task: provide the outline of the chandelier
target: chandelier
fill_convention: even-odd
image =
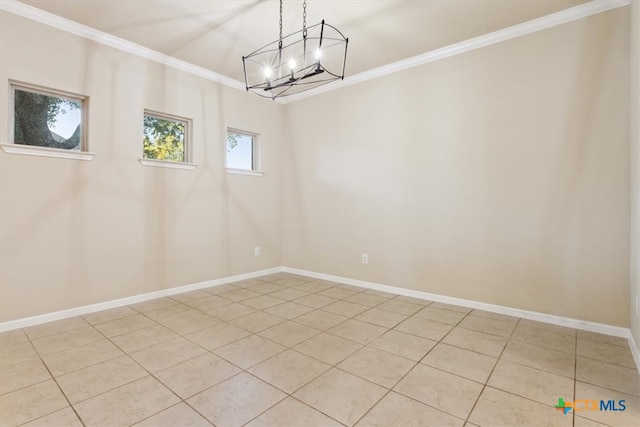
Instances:
[[[246,90],[263,97],[275,99],[300,93],[344,78],[348,40],[340,31],[323,20],[317,24],[307,27],[306,22],[306,0],[303,1],[303,29],[283,37],[282,25],[283,1],[280,0],[279,20],[279,39],[242,58],[244,71]]]

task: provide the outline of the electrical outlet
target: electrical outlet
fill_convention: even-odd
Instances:
[[[368,254],[364,254],[363,252],[362,257],[362,263],[364,264],[368,264]]]
[[[255,247],[254,250],[254,256],[256,256],[256,257],[261,255],[261,248],[259,247]]]

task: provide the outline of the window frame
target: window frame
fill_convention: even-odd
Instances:
[[[224,152],[225,150],[225,168],[228,173],[233,174],[256,176],[260,176],[264,175],[262,168],[262,163],[261,152],[262,146],[260,134],[253,132],[243,130],[233,127],[227,127],[225,135]],[[228,137],[229,133],[234,133],[239,135],[252,137],[251,157],[252,168],[250,169],[232,168],[228,166]]]
[[[192,132],[193,120],[189,118],[173,114],[160,112],[155,110],[148,109],[144,109],[142,117],[142,133],[144,136],[144,119],[146,115],[157,119],[176,122],[184,124],[183,160],[179,161],[148,158],[144,157],[144,142],[142,146],[142,157],[139,158],[139,162],[144,166],[161,167],[192,170],[198,166],[192,162]],[[143,135],[142,141],[145,140]]]
[[[6,144],[1,144],[0,146],[4,152],[12,154],[32,155],[36,156],[82,160],[91,160],[96,154],[89,151],[88,132],[89,100],[88,96],[67,91],[9,79],[9,101],[8,140]],[[69,149],[39,146],[24,144],[16,144],[15,139],[15,95],[17,90],[52,97],[69,100],[80,104],[80,141],[78,149]]]

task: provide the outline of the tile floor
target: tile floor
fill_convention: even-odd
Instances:
[[[640,379],[626,340],[467,308],[404,297],[282,273],[187,293],[0,334],[0,426],[8,426],[270,426],[552,426],[640,426]],[[565,400],[626,400],[626,411],[581,411],[564,415],[553,407],[561,396]]]

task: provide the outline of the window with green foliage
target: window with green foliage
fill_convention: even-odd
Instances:
[[[189,157],[188,146],[189,120],[185,119],[158,113],[145,111],[144,118],[143,145],[143,158],[176,162],[189,162]]]
[[[12,143],[22,145],[60,149],[82,151],[86,149],[84,141],[83,121],[85,98],[77,95],[72,95],[54,90],[27,85],[12,83],[13,109]]]

